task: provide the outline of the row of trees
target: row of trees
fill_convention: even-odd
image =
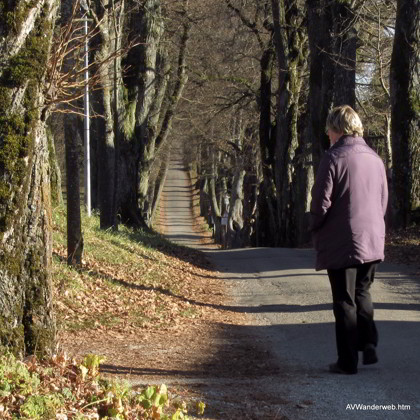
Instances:
[[[100,117],[92,119],[92,206],[100,211],[100,224],[103,229],[116,229],[120,221],[139,227],[147,228],[156,206],[167,165],[168,137],[177,104],[187,81],[185,58],[190,29],[189,0],[181,0],[164,4],[157,0],[148,0],[143,2],[111,1],[107,3],[91,1],[87,15],[92,23],[90,46],[93,52],[91,70],[95,87],[92,97],[92,111]],[[80,221],[79,166],[78,161],[72,154],[78,155],[77,136],[81,126],[76,119],[66,115],[64,119],[66,138],[66,155],[68,206],[68,242],[69,262],[80,263],[83,242]],[[71,13],[70,20],[62,22],[66,29],[77,21]],[[74,10],[78,10],[78,2],[74,2]]]
[[[419,4],[414,1],[328,1],[324,0],[256,1],[225,0],[211,3],[206,13],[208,26],[201,26],[194,38],[203,41],[198,43],[191,64],[194,69],[186,95],[192,100],[181,105],[188,123],[179,125],[183,136],[189,130],[189,147],[194,148],[193,156],[200,156],[197,166],[202,194],[202,215],[210,215],[215,224],[216,238],[221,241],[221,215],[229,215],[227,246],[296,246],[308,242],[308,219],[311,187],[322,153],[329,145],[324,129],[327,113],[334,106],[347,103],[358,110],[364,123],[366,141],[384,158],[393,190],[391,212],[393,226],[408,226],[420,204],[419,108],[418,61]]]
[[[11,348],[17,353],[44,353],[55,345],[55,329],[50,272],[51,260],[52,200],[61,200],[60,178],[54,148],[64,149],[68,223],[68,263],[80,264],[83,248],[80,208],[80,183],[81,141],[83,137],[82,100],[86,83],[91,91],[91,112],[92,206],[99,211],[101,229],[116,229],[121,221],[139,227],[147,228],[147,221],[156,205],[167,162],[168,137],[177,104],[187,81],[185,58],[191,24],[189,1],[131,0],[73,0],[28,2],[24,0],[0,1],[0,227],[1,242],[0,265],[0,344]],[[86,36],[89,42],[89,79],[85,80],[85,46]],[[86,18],[89,23],[88,35],[83,32]]]
[[[233,0],[194,2],[187,0],[90,0],[81,4],[76,0],[41,0],[37,2],[0,1],[0,333],[0,343],[22,353],[45,352],[54,345],[55,331],[50,278],[52,200],[60,200],[60,180],[53,146],[65,145],[69,264],[80,262],[83,245],[80,219],[80,149],[82,133],[81,100],[86,82],[92,91],[92,206],[100,211],[101,229],[117,229],[120,221],[146,229],[155,209],[168,163],[170,141],[181,141],[197,172],[202,194],[203,213],[211,212],[219,236],[221,215],[229,211],[228,246],[265,245],[295,246],[307,240],[306,217],[313,177],[327,140],[323,128],[327,112],[334,104],[347,103],[359,109],[368,128],[367,139],[383,155],[389,168],[394,170],[395,208],[403,224],[409,222],[410,211],[419,204],[418,57],[419,4],[417,0],[380,1],[376,0]],[[84,19],[89,19],[89,81],[84,81]]]

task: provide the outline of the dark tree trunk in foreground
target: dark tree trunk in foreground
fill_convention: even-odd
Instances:
[[[22,1],[3,2],[0,17],[0,55],[1,59],[0,78],[0,296],[0,345],[10,347],[16,354],[43,354],[53,347],[55,339],[55,325],[52,303],[52,291],[50,274],[51,256],[51,210],[49,178],[48,144],[45,125],[46,114],[42,89],[56,10],[56,2],[52,0],[29,2]],[[9,16],[14,16],[13,22]]]
[[[416,0],[398,0],[396,24],[393,50],[392,55],[390,80],[391,94],[392,146],[394,202],[395,209],[394,222],[396,226],[407,226],[410,222],[410,212],[420,207],[420,108],[419,77],[420,73],[418,37],[420,30],[420,2]]]

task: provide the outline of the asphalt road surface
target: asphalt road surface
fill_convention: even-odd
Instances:
[[[164,190],[167,225],[167,237],[177,243],[201,249],[216,265],[225,281],[232,284],[234,297],[238,310],[252,314],[253,326],[249,330],[259,342],[263,341],[282,368],[282,376],[269,375],[261,385],[275,391],[280,398],[296,404],[285,404],[279,409],[278,418],[301,419],[420,419],[420,278],[407,266],[381,263],[372,289],[377,325],[379,331],[378,364],[369,366],[360,365],[358,375],[340,375],[328,373],[327,365],[336,361],[335,339],[330,287],[325,271],[314,272],[314,251],[309,249],[255,248],[232,250],[220,250],[208,249],[200,244],[200,237],[191,230],[190,189],[187,175],[180,160],[173,158]]]

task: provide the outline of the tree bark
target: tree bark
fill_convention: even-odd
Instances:
[[[118,172],[116,167],[119,132],[119,122],[122,112],[121,105],[121,81],[122,77],[121,62],[122,31],[125,1],[115,2],[98,2],[93,13],[99,29],[98,41],[99,48],[94,61],[106,63],[100,65],[99,72],[101,84],[101,89],[97,95],[97,101],[100,101],[100,109],[104,118],[99,121],[101,128],[97,141],[98,159],[100,163],[98,167],[98,178],[100,214],[100,225],[102,229],[117,228],[116,189]],[[108,57],[114,57],[110,60],[105,61]]]
[[[353,0],[337,0],[332,4],[335,40],[334,57],[336,64],[335,77],[334,82],[335,86],[334,93],[334,103],[336,106],[343,105],[348,105],[355,109],[356,101],[356,54],[358,43],[358,38],[355,26],[354,12],[352,9]]]
[[[149,196],[149,183],[151,171],[152,171],[158,149],[157,144],[157,137],[159,121],[161,119],[162,111],[165,95],[167,91],[170,67],[167,57],[167,51],[163,48],[159,48],[156,63],[156,85],[155,96],[148,116],[144,124],[143,131],[148,135],[141,138],[140,153],[140,158],[138,168],[137,203],[138,208],[143,212],[149,213],[150,205],[153,198]]]
[[[154,189],[152,205],[150,217],[151,223],[153,226],[156,215],[156,212],[159,205],[160,201],[161,194],[163,190],[165,181],[169,167],[170,155],[169,149],[165,155],[165,157],[160,160],[161,165],[158,174],[154,183]]]
[[[419,75],[420,74],[418,36],[420,29],[419,17],[420,11],[420,3],[416,0],[398,0],[395,32],[393,49],[391,61],[390,86],[391,90],[391,108],[393,179],[394,201],[395,212],[393,219],[396,226],[407,226],[410,222],[411,212],[419,208],[420,204],[420,131],[419,126],[420,110]]]
[[[221,222],[222,210],[218,199],[218,195],[216,189],[216,182],[218,170],[217,166],[215,152],[211,146],[209,156],[210,154],[211,168],[209,178],[209,195],[211,211],[212,216],[214,223],[214,234],[216,243],[221,243],[222,236],[221,233]]]
[[[258,189],[258,180],[254,170],[247,169],[244,180],[244,189],[243,212],[244,223],[243,230],[243,240],[242,247],[255,246],[256,244],[256,219],[257,211]]]
[[[233,164],[231,180],[230,185],[230,199],[228,211],[228,220],[226,244],[227,248],[238,248],[243,246],[243,234],[244,220],[243,209],[244,193],[245,165],[244,146],[245,124],[243,120],[241,111],[240,109],[235,112],[232,123],[232,141],[229,142],[233,149],[233,155],[231,155],[231,160]]]
[[[189,36],[191,26],[188,15],[188,6],[189,0],[183,0],[182,18],[184,19],[182,34],[180,41],[176,72],[169,84],[168,78],[170,67],[166,51],[161,47],[157,57],[156,68],[156,91],[149,115],[146,121],[146,131],[148,135],[144,140],[139,165],[139,170],[138,205],[144,211],[145,206],[150,207],[153,197],[148,196],[149,177],[157,154],[161,148],[165,145],[170,131],[176,108],[188,79],[186,71],[186,52]]]
[[[243,219],[244,179],[246,173],[242,166],[241,162],[237,161],[237,165],[234,172],[234,176],[232,182],[232,186],[229,213],[228,238],[227,242],[229,248],[238,248],[243,246],[243,237],[244,217]]]
[[[332,63],[331,56],[328,51],[332,52],[331,45],[332,20],[328,16],[328,9],[324,0],[307,0],[308,20],[308,37],[310,53],[309,68],[309,85],[308,106],[309,118],[308,127],[306,132],[310,142],[312,143],[312,154],[314,173],[317,170],[323,151],[329,148],[329,140],[325,132],[325,124],[329,108],[332,102],[332,98],[328,101],[328,93],[333,91]]]
[[[259,127],[259,140],[261,159],[263,181],[260,186],[260,198],[258,201],[258,217],[256,222],[258,225],[258,238],[257,240],[259,245],[273,245],[278,242],[277,236],[278,228],[275,202],[276,200],[274,184],[275,151],[276,137],[276,127],[272,120],[272,87],[273,65],[275,54],[274,47],[271,42],[267,49],[264,51],[260,60],[260,85],[259,110],[260,114]]]
[[[49,183],[49,163],[48,144],[45,126],[47,111],[44,106],[43,88],[46,65],[51,43],[56,12],[56,2],[52,0],[27,3],[23,1],[3,2],[0,20],[0,32],[2,36],[0,43],[0,231],[0,344],[9,347],[15,354],[43,354],[54,347],[55,339],[55,322],[52,303],[52,289],[50,273],[51,259],[51,203]],[[6,18],[13,15],[13,22]]]
[[[58,163],[57,158],[55,147],[54,138],[50,128],[47,127],[46,131],[47,135],[49,150],[49,158],[50,176],[51,198],[52,206],[58,206],[63,204],[62,188],[61,181],[62,183],[60,167]]]
[[[152,117],[151,112],[154,102],[159,94],[159,81],[163,81],[163,76],[159,79],[159,45],[163,32],[164,25],[160,0],[146,0],[143,5],[136,5],[130,16],[128,25],[132,36],[136,39],[137,45],[131,49],[124,64],[130,68],[123,78],[127,89],[127,96],[125,100],[125,117],[121,124],[122,139],[119,146],[118,167],[118,188],[117,200],[119,211],[124,222],[147,228],[146,224],[143,219],[142,211],[147,198],[149,166],[146,168],[149,159],[150,135],[148,128],[148,118]]]
[[[300,116],[299,107],[299,102],[301,90],[301,73],[306,64],[305,47],[305,37],[301,21],[302,17],[299,11],[297,2],[293,0],[272,0],[272,5],[274,28],[274,36],[279,70],[279,87],[277,101],[276,165],[275,174],[277,205],[277,213],[279,228],[279,245],[286,246],[296,246],[299,241],[300,222],[296,219],[296,215],[303,213],[297,210],[299,206],[306,206],[307,197],[301,197],[300,193],[306,191],[297,188],[293,181],[296,170],[295,162],[300,162],[295,157],[299,145],[298,124]],[[310,179],[299,179],[303,183],[308,183]]]
[[[80,182],[80,175],[81,143],[77,128],[77,122],[78,116],[71,114],[67,114],[64,118],[65,152],[66,158],[66,172],[67,194],[67,261],[69,265],[80,265],[82,261],[83,245],[84,245],[81,227],[81,217]]]
[[[70,112],[64,114],[63,120],[65,149],[66,173],[67,205],[67,264],[76,266],[81,264],[83,251],[83,240],[81,224],[81,211],[80,207],[81,203],[80,190],[80,161],[83,155],[80,136],[83,131],[79,129],[80,125],[80,117],[73,113],[67,108],[67,104],[64,104],[65,109]],[[62,2],[60,12],[61,18],[60,23],[62,26],[71,25],[75,0],[66,2]],[[64,58],[63,68],[66,73],[74,67],[76,62],[75,53],[71,53]],[[73,41],[69,43],[73,46],[76,43]]]

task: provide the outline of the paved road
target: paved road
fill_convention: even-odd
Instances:
[[[190,223],[189,185],[181,163],[175,159],[172,162],[164,192],[166,202],[167,236],[177,243],[202,249],[215,264],[225,280],[234,285],[234,297],[238,310],[252,314],[253,323],[248,332],[254,335],[256,341],[264,343],[281,367],[281,375],[268,375],[260,384],[278,395],[279,399],[293,403],[279,404],[278,420],[285,416],[290,419],[420,419],[420,279],[411,272],[409,267],[382,263],[372,290],[376,309],[375,315],[380,336],[379,351],[380,362],[376,365],[360,367],[358,375],[345,376],[330,374],[325,367],[336,359],[333,317],[331,307],[331,294],[326,272],[314,272],[314,252],[308,249],[256,248],[233,250],[210,250],[200,245],[199,236],[192,231]]]

